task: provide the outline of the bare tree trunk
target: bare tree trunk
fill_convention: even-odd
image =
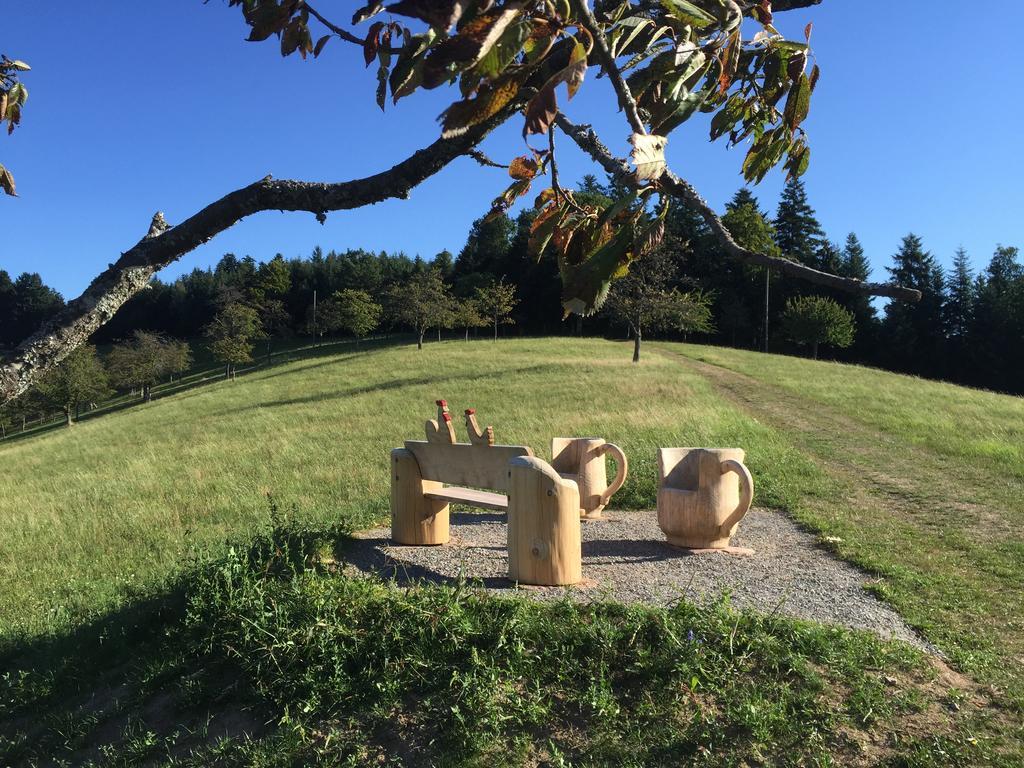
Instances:
[[[636,327],[634,335],[634,349],[632,361],[634,363],[639,363],[640,357],[642,334],[640,328]]]
[[[498,321],[496,317],[493,326],[493,339],[496,343],[498,336]]]
[[[437,330],[437,339],[439,343],[442,340],[441,337],[441,327],[439,326]]]
[[[226,380],[231,378],[231,367],[230,363],[226,363],[225,366],[225,378]]]
[[[818,359],[818,350],[819,344],[818,342],[814,342],[812,347],[813,355],[813,359],[816,360]]]
[[[73,426],[74,420],[72,414],[72,407],[70,404],[66,404],[63,408],[65,419],[65,425],[69,427]]]
[[[151,385],[147,384],[143,384],[143,401],[147,403],[152,400],[152,390]]]
[[[423,339],[425,334],[425,330],[421,330],[419,333],[418,340],[417,349],[422,351],[423,345]]]
[[[466,326],[465,331],[465,335],[464,339],[467,343],[469,340],[469,328],[470,327]]]

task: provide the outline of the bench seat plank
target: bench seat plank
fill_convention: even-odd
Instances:
[[[446,487],[439,490],[428,491],[423,494],[426,498],[471,506],[503,512],[508,510],[508,496],[491,492],[459,487]]]

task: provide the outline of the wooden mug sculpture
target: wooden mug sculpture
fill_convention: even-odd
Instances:
[[[658,523],[671,545],[693,549],[723,549],[728,547],[738,525],[750,508],[754,493],[752,475],[743,463],[745,452],[740,449],[677,448],[659,448],[658,455],[660,481],[657,501]]]
[[[565,479],[574,481],[578,485],[580,500],[580,517],[587,519],[598,519],[611,498],[622,486],[627,476],[628,464],[625,454],[618,446],[607,442],[602,438],[552,438],[552,466]],[[607,480],[605,454],[611,454],[616,463],[617,471],[610,485]]]

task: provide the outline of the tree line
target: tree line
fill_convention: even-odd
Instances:
[[[816,357],[821,346],[837,359],[1015,393],[1024,393],[1024,274],[1017,248],[998,246],[987,267],[976,271],[962,248],[947,273],[914,233],[904,237],[886,270],[895,282],[922,291],[920,303],[891,302],[880,311],[868,297],[815,286],[729,259],[701,217],[682,206],[668,211],[660,244],[613,284],[601,314],[564,320],[557,259],[529,256],[539,210],[527,207],[514,218],[501,211],[477,219],[457,257],[445,250],[428,260],[399,254],[314,249],[309,257],[285,259],[280,253],[264,263],[227,253],[213,268],[197,269],[170,282],[155,280],[91,338],[93,344],[112,348],[96,381],[147,397],[153,382],[187,369],[176,363],[162,370],[155,360],[177,348],[180,362],[191,354],[177,339],[205,339],[211,355],[225,366],[225,377],[259,354],[271,355],[275,342],[295,336],[362,338],[373,332],[413,331],[421,348],[428,332],[455,328],[467,341],[471,332],[486,326],[494,339],[506,323],[524,335],[586,334],[633,338],[636,361],[644,333],[659,332],[724,345],[788,352],[800,345]],[[788,181],[773,216],[765,212],[748,188],[738,190],[721,218],[738,243],[751,250],[785,257],[833,274],[867,281],[872,269],[854,232],[840,245],[825,234],[798,178]],[[0,270],[0,346],[9,347],[63,307],[63,299],[34,273],[14,278]],[[87,349],[38,392],[33,408],[44,402],[69,414],[105,391],[58,380],[79,381],[96,367],[84,359],[96,353]],[[604,204],[620,194],[613,183],[586,176],[574,196],[583,203]],[[26,408],[25,402],[5,409],[7,426]]]

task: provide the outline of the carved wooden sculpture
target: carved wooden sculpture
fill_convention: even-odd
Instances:
[[[468,435],[472,445],[485,445],[490,446],[494,445],[494,432],[492,426],[488,426],[482,432],[477,423],[475,413],[475,409],[465,409],[465,417]]]
[[[745,455],[743,449],[661,448],[658,452],[660,482],[657,500],[658,522],[670,544],[691,549],[723,549],[729,547],[730,539],[751,505],[754,493],[752,475],[743,463]]]
[[[535,457],[516,457],[509,462],[510,484],[507,543],[510,580],[526,584],[555,586],[575,584],[582,579],[581,537],[579,510],[579,493],[574,482],[563,479],[549,464]]]
[[[534,457],[530,447],[493,445],[493,429],[479,430],[472,408],[464,412],[471,443],[457,443],[445,400],[438,400],[438,419],[426,421],[426,441],[406,441],[404,448],[395,448],[391,454],[391,501],[393,542],[405,545],[437,545],[449,542],[449,503],[456,503],[508,512],[509,577],[517,582],[540,585],[565,585],[579,582],[581,575],[580,498],[576,482],[560,477],[552,466]],[[625,475],[624,456],[619,470]]]
[[[577,483],[581,502],[580,515],[586,519],[599,519],[603,510],[611,498],[622,486],[627,476],[628,464],[625,454],[618,446],[607,442],[602,438],[556,438],[552,439],[552,465],[564,479],[572,480]],[[615,477],[610,485],[607,480],[605,456],[609,452],[615,461],[617,470]]]
[[[426,438],[428,443],[455,444],[457,440],[446,400],[436,400],[438,411],[438,420],[431,419],[426,421],[425,426]]]

